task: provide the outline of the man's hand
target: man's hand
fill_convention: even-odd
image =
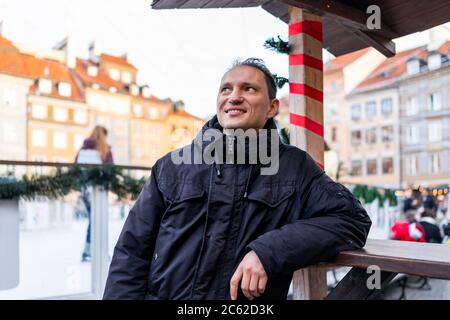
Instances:
[[[245,256],[237,268],[234,274],[231,279],[230,286],[230,295],[232,300],[237,300],[237,295],[239,283],[241,283],[241,288],[244,294],[249,300],[253,300],[254,297],[259,297],[264,291],[266,286],[267,280],[267,275],[258,257],[254,251],[249,251]]]

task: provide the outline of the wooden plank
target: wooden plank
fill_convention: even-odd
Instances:
[[[326,269],[319,267],[310,267],[299,270],[294,273],[293,280],[293,300],[323,300],[327,297],[326,276]]]
[[[290,65],[289,70],[290,94],[290,140],[292,144],[307,152],[322,166],[324,162],[323,156],[324,148],[323,135],[318,134],[316,129],[323,126],[323,70],[313,69],[305,65]],[[317,60],[322,61],[322,41],[320,41],[320,36],[316,35],[311,31],[307,31],[307,26],[312,24],[321,26],[322,18],[307,11],[299,8],[290,6],[289,9],[289,22],[291,26],[300,24],[304,25],[304,32],[292,33],[289,37],[289,43],[291,47],[291,54],[304,54]],[[316,96],[322,94],[322,100]],[[299,118],[301,121],[294,121]],[[294,87],[298,88],[301,90],[294,89]]]
[[[201,8],[207,4],[211,0],[189,0],[186,2],[178,8],[184,9],[188,9]]]
[[[326,300],[373,300],[377,298],[381,292],[389,283],[395,277],[396,273],[381,271],[379,275],[380,277],[380,287],[378,288],[369,289],[367,282],[368,279],[373,273],[368,273],[366,269],[356,268],[352,268],[347,274],[329,294],[326,298]],[[371,285],[373,283],[369,281]]]
[[[166,9],[181,8],[182,5],[188,1],[189,0],[153,0],[152,7],[154,9]]]
[[[289,23],[288,16],[288,5],[284,3],[277,1],[274,0],[262,5],[262,8],[268,12],[276,17],[280,18],[284,16],[287,16],[287,20],[283,20],[284,22]]]
[[[392,57],[396,54],[395,47],[395,43],[389,39],[384,38],[374,33],[367,32],[362,30],[355,29],[349,28],[351,27],[344,26],[348,31],[349,34],[353,33],[357,37],[359,38],[368,45],[371,46],[387,57]]]
[[[338,1],[328,2],[313,0],[281,0],[290,5],[305,8],[313,12],[317,11],[324,15],[332,16],[335,20],[339,20],[343,23],[356,29],[365,30],[369,30],[367,27],[367,21],[368,15],[354,6],[350,6]],[[391,39],[398,37],[398,33],[394,31],[381,19],[381,29],[376,31],[385,37]]]
[[[375,265],[379,266],[381,270],[442,279],[450,279],[450,246],[441,244],[422,243],[387,240],[368,239],[365,247],[359,250],[342,252],[332,263],[338,265],[365,268],[371,265]]]

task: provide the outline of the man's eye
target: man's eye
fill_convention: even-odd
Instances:
[[[253,87],[248,87],[247,86],[246,91],[252,92],[255,92],[257,90]]]
[[[221,92],[229,92],[230,90],[230,88],[229,87],[225,87],[221,89]]]

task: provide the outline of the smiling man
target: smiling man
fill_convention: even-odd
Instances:
[[[105,299],[286,299],[293,272],[300,268],[334,258],[340,251],[361,248],[365,243],[371,224],[369,217],[361,205],[345,187],[332,181],[307,153],[295,147],[277,143],[276,150],[270,156],[277,156],[279,168],[275,174],[262,174],[265,164],[260,161],[250,161],[251,141],[244,145],[246,163],[231,160],[226,155],[237,148],[239,139],[231,139],[235,129],[257,132],[258,147],[273,147],[272,139],[262,139],[264,132],[279,141],[273,118],[279,110],[275,82],[270,72],[260,59],[251,58],[234,64],[223,76],[217,99],[217,115],[206,123],[199,135],[203,135],[213,129],[217,141],[196,138],[187,149],[202,150],[219,141],[228,141],[224,155],[227,161],[204,162],[200,164],[174,163],[173,157],[169,154],[158,160],[154,166],[150,177],[128,216],[114,251],[104,295]]]

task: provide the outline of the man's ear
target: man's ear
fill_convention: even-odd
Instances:
[[[279,107],[279,100],[275,98],[271,102],[267,116],[268,119],[271,118],[275,117],[277,115]]]

